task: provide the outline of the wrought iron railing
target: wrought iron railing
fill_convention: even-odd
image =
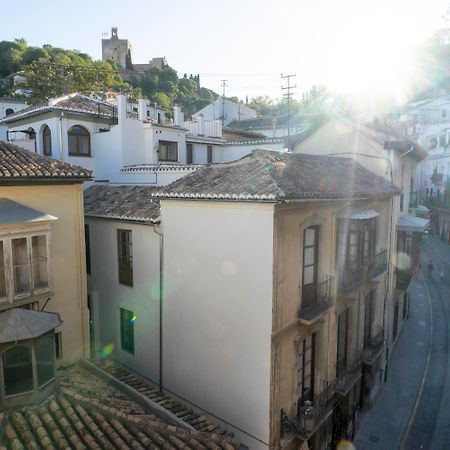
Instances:
[[[329,309],[333,304],[332,289],[333,277],[326,276],[323,280],[315,285],[315,300],[311,303],[307,305],[302,304],[301,308],[299,312],[299,318],[308,321],[310,321],[317,317],[321,314]],[[300,291],[302,288],[300,286]]]
[[[340,273],[339,278],[338,288],[341,293],[348,293],[355,289],[359,286],[365,282],[365,267],[361,267],[353,268],[345,267]]]
[[[361,374],[362,361],[362,354],[359,354],[358,356],[343,366],[337,366],[337,375],[335,385],[336,391],[340,394],[345,395],[353,384],[357,381]]]
[[[378,327],[377,332],[374,336],[370,338],[368,342],[365,342],[362,356],[365,363],[370,363],[377,354],[381,351],[384,346],[384,330],[382,327]]]
[[[297,428],[306,440],[308,439],[322,422],[330,414],[333,409],[334,401],[333,397],[335,392],[335,382],[327,383],[327,384],[320,394],[317,395],[312,402],[305,402],[299,399],[297,413]]]
[[[388,254],[388,249],[381,249],[375,256],[372,260],[368,265],[368,272],[369,276],[373,278],[378,276],[384,272],[387,268]]]

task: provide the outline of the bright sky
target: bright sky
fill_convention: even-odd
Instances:
[[[323,84],[336,91],[370,90],[376,85],[402,85],[400,76],[406,64],[403,58],[408,47],[428,37],[436,30],[445,26],[450,27],[450,22],[443,22],[442,17],[450,6],[449,0],[276,0],[188,0],[155,1],[151,0],[79,0],[70,3],[53,0],[24,0],[19,3],[9,3],[8,12],[0,16],[0,41],[23,37],[32,45],[51,44],[55,46],[87,52],[95,58],[101,58],[101,32],[109,32],[112,26],[119,27],[119,37],[128,39],[133,45],[135,63],[144,63],[156,56],[165,56],[171,66],[181,73],[200,73],[202,84],[220,93],[220,79],[228,79],[227,95],[236,95],[242,98],[266,94],[275,98],[281,97],[280,73],[296,73],[296,95],[306,90],[313,84]]]

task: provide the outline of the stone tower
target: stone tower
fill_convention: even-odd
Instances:
[[[126,68],[127,53],[131,58],[132,51],[132,47],[127,39],[118,39],[118,27],[112,27],[111,32],[111,38],[107,39],[102,39],[102,60],[108,60],[113,59],[121,68]]]

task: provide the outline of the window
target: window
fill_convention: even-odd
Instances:
[[[318,254],[318,238],[319,228],[315,226],[304,229],[303,238],[303,247],[302,292],[302,306],[310,305],[316,301],[317,276]]]
[[[9,116],[13,114],[14,114],[14,110],[11,108],[7,108],[5,112],[5,116]]]
[[[187,143],[186,146],[186,164],[192,164],[193,162],[193,144],[191,143]]]
[[[315,360],[316,333],[313,333],[312,335],[301,341],[299,345],[298,366],[298,394],[302,404],[306,400],[312,400],[314,395]]]
[[[428,143],[428,147],[429,149],[433,149],[437,148],[438,144],[438,139],[437,137],[433,137],[429,139]]]
[[[213,149],[212,145],[208,145],[207,148],[207,164],[211,164],[213,159]]]
[[[37,373],[38,388],[42,387],[55,378],[55,339],[52,333],[48,333],[36,339],[35,344],[35,349]]]
[[[0,298],[7,297],[11,302],[15,298],[31,297],[35,294],[47,292],[50,290],[50,262],[48,256],[49,242],[48,244],[49,235],[47,234],[41,234],[4,238],[0,242]]]
[[[129,230],[118,230],[118,257],[119,283],[131,286],[133,285],[133,274],[132,247],[132,232]]]
[[[177,142],[165,141],[159,141],[159,161],[164,161],[177,162],[178,160],[178,146]]]
[[[57,360],[62,359],[63,355],[62,348],[62,333],[60,332],[56,332],[54,336],[55,350],[55,355]]]
[[[33,378],[32,355],[31,348],[29,347],[17,345],[3,353],[3,371],[5,394],[6,396],[10,396],[26,392],[33,391]]]
[[[46,156],[50,156],[53,154],[52,153],[51,132],[49,127],[46,125],[43,130],[43,135],[42,133],[43,139],[43,154]]]
[[[91,269],[90,248],[90,234],[89,225],[85,223],[84,227],[85,235],[85,243],[86,263],[86,268],[87,274],[91,274]]]
[[[362,266],[364,262],[370,261],[373,257],[375,252],[376,232],[376,219],[364,220],[350,220],[340,219],[338,222],[338,231],[337,252],[338,266],[342,268],[346,266],[352,268],[357,268]]]
[[[45,235],[40,235],[38,236],[32,236],[32,260],[33,282],[33,288],[36,290],[49,287],[48,265],[47,256],[47,240]]]
[[[441,117],[443,118],[447,118],[447,111],[446,109],[442,109],[441,112]]]
[[[397,300],[394,305],[394,309],[393,328],[393,336],[392,341],[395,341],[396,335],[397,337],[398,327],[398,322],[399,308],[399,304]]]
[[[0,241],[0,298],[6,297],[7,293],[6,286],[6,276],[5,270],[4,249],[4,245],[3,241]]]
[[[135,316],[133,312],[122,308],[120,308],[120,326],[121,346],[122,350],[134,355],[134,330]]]
[[[374,291],[371,291],[366,295],[365,300],[364,323],[364,340],[363,338],[364,348],[369,347],[371,343],[372,335],[373,311],[374,305]]]
[[[444,134],[439,136],[439,147],[445,147],[446,143],[446,135]]]
[[[18,238],[16,239],[12,239],[12,256],[13,268],[14,292],[17,294],[30,293],[30,275],[29,258],[27,246],[27,238]]]
[[[345,372],[348,361],[348,323],[349,309],[347,309],[338,316],[337,344],[337,359],[336,376],[338,377]]]
[[[83,127],[77,125],[70,128],[68,132],[68,139],[69,155],[74,156],[91,156],[90,139],[90,135],[88,131]]]

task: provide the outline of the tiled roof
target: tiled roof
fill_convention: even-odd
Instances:
[[[79,181],[91,179],[93,175],[91,171],[80,166],[71,164],[34,153],[6,142],[0,141],[0,184],[20,182],[25,182],[40,181],[51,182],[75,180]]]
[[[137,449],[220,449],[231,450],[239,448],[239,443],[231,435],[220,435],[209,432],[201,432],[169,424],[148,410],[128,398],[123,394],[93,374],[79,367],[74,367],[60,376],[60,391],[39,405],[23,407],[11,410],[3,410],[0,414],[0,448],[9,450],[42,449]]]
[[[202,166],[202,165],[187,164],[173,163],[163,163],[159,164],[144,164],[130,165],[124,166],[121,170],[122,173],[141,172],[161,172],[184,171],[193,171]]]
[[[267,116],[250,119],[238,120],[234,120],[228,125],[230,128],[242,130],[263,129],[272,129],[275,121],[276,127],[287,127],[288,115],[275,117],[273,116]],[[318,121],[320,122],[324,120],[325,115],[317,114],[307,114],[303,115],[299,114],[290,117],[290,125],[293,127],[300,125],[311,123],[312,124]]]
[[[198,431],[212,433],[223,436],[233,436],[230,432],[208,418],[199,414],[156,389],[151,387],[140,378],[119,364],[111,360],[107,359],[105,360],[96,361],[97,366],[122,382],[132,387],[142,395],[159,404]]]
[[[117,112],[115,107],[110,103],[98,100],[76,93],[55,99],[51,100],[48,102],[29,107],[21,110],[2,119],[0,123],[8,123],[34,116],[54,111],[61,111],[80,114],[93,115],[98,117],[111,118],[117,117]]]
[[[399,189],[384,179],[372,173],[352,159],[300,154],[282,153],[264,150],[255,150],[252,154],[232,163],[206,166],[156,191],[153,196],[164,199],[189,199],[245,201],[266,201],[273,202],[310,199],[378,198],[400,194]]]
[[[250,131],[243,129],[236,129],[229,127],[223,127],[222,131],[222,135],[224,139],[231,140],[257,140],[264,139],[267,137],[263,134]]]
[[[154,223],[159,222],[160,209],[157,201],[150,195],[155,191],[155,187],[143,185],[125,185],[121,186],[99,185],[94,185],[84,190],[84,212],[86,217],[130,221],[144,223]]]

